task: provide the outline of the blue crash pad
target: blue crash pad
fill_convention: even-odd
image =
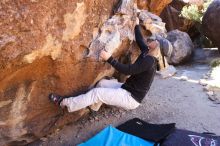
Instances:
[[[79,146],[152,146],[155,144],[152,142],[150,142],[142,139],[133,135],[125,133],[111,126],[108,126],[96,135],[87,141],[83,143],[78,145]]]

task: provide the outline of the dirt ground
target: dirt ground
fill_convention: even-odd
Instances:
[[[66,126],[60,130],[31,144],[29,146],[71,146],[76,145],[85,141],[94,135],[108,125],[116,126],[132,118],[137,117],[151,123],[176,123],[176,128],[186,129],[198,132],[212,132],[220,135],[220,104],[217,104],[209,100],[203,86],[197,83],[210,69],[207,64],[195,64],[185,66],[177,67],[177,74],[170,78],[166,79],[162,79],[157,75],[150,90],[144,100],[142,105],[135,110],[127,111],[114,107],[110,107],[106,106],[102,107],[100,111],[88,115],[81,118],[78,122],[70,124]],[[186,80],[181,77],[183,74],[187,76]]]

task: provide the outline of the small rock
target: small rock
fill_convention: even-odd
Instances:
[[[207,75],[203,75],[203,79],[208,79],[210,77]]]
[[[182,81],[187,81],[188,79],[188,77],[186,76],[181,76],[180,79]]]
[[[208,84],[206,80],[204,79],[200,79],[199,82],[200,85],[205,86]]]
[[[214,92],[212,91],[208,91],[207,94],[209,97],[212,96],[214,96]]]

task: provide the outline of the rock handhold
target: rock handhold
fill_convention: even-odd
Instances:
[[[91,57],[97,59],[95,60],[99,60],[99,52],[103,49],[107,51],[112,54],[113,53],[117,51],[117,49],[121,46],[123,41],[128,40],[132,41],[134,40],[133,29],[134,31],[135,22],[132,18],[136,17],[136,12],[135,5],[133,0],[125,0],[121,2],[121,5],[116,13],[117,14],[113,16],[105,22],[101,28],[101,32],[91,44],[89,48],[90,52],[89,51],[88,57]]]
[[[140,12],[139,18],[143,23],[143,24],[147,30],[148,30],[154,35],[159,35],[165,37],[166,37],[166,33],[167,33],[165,26],[165,23],[163,23],[161,18],[158,16],[145,10],[144,10]]]

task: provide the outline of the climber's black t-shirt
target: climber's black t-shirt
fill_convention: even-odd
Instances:
[[[135,64],[122,64],[117,61],[111,57],[106,61],[111,64],[115,69],[122,73],[126,75],[131,75],[122,86],[121,88],[122,88],[130,92],[136,101],[141,102],[150,88],[152,82],[155,75],[157,64],[157,60],[154,56],[147,55],[148,49],[147,44],[146,46],[144,42],[139,28],[139,25],[135,26],[135,35],[136,41],[141,51],[142,52],[134,63]]]
[[[147,92],[149,89],[154,77],[156,70],[156,60],[154,57],[147,55],[141,54],[135,62],[134,64],[122,64],[118,62],[111,57],[108,60],[109,63],[117,70],[122,73],[127,75],[131,75],[121,87],[122,88],[130,92],[134,98],[134,99],[140,103],[145,96]]]

